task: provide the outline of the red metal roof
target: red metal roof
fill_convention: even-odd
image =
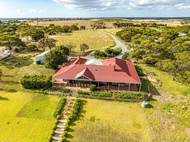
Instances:
[[[55,79],[67,79],[74,80],[79,77],[84,76],[94,81],[109,82],[128,83],[141,84],[141,82],[136,71],[132,62],[133,61],[127,60],[127,61],[115,58],[112,58],[104,60],[103,65],[92,65],[78,64],[74,64],[79,62],[77,60],[76,58],[74,62],[69,61],[70,63],[71,64],[66,64],[66,66],[60,69],[53,77]],[[84,61],[84,58],[78,58],[79,60]]]

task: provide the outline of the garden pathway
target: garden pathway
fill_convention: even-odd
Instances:
[[[64,110],[62,114],[61,113],[61,118],[60,118],[55,130],[54,129],[54,134],[52,138],[52,142],[61,142],[61,139],[64,132],[64,128],[66,123],[66,121],[69,116],[71,112],[72,107],[74,103],[75,98],[73,97],[67,96],[67,100],[66,105],[64,108]]]

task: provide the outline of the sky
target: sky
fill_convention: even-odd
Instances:
[[[190,0],[0,0],[0,18],[49,18],[53,17],[58,18],[75,18],[98,17],[190,17]]]

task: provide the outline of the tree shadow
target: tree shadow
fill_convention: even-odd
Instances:
[[[150,93],[152,95],[159,95],[160,97],[160,94],[156,87],[153,85],[151,81],[144,77],[142,78],[141,79],[142,85],[142,89],[140,89],[144,92]]]
[[[74,137],[72,135],[67,133],[66,136],[66,138],[70,138],[69,139]]]
[[[71,129],[70,127],[66,130],[69,132],[74,132],[74,129]],[[76,125],[76,124],[75,123],[75,125]]]
[[[3,81],[4,84],[19,84],[19,82],[15,81]]]
[[[14,93],[18,91],[14,89],[10,89],[6,91],[12,93]]]
[[[14,77],[11,75],[1,75],[4,77]]]
[[[79,116],[77,120],[80,120],[84,118],[86,111],[84,108],[84,107],[87,103],[87,101],[85,100],[81,100],[82,106],[81,104],[82,107],[80,109]]]
[[[76,123],[73,122],[69,125],[72,126],[76,126]]]
[[[6,101],[10,100],[8,98],[0,96],[0,100]]]
[[[149,103],[147,108],[154,108],[154,106],[150,104]]]

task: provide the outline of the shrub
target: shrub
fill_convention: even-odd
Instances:
[[[96,85],[95,84],[91,84],[90,87],[91,92],[92,91],[96,91]]]
[[[20,81],[21,81],[22,86],[26,89],[47,89],[51,87],[52,85],[51,80],[51,76],[37,75],[26,75],[22,77]]]
[[[113,95],[114,98],[124,99],[128,99],[141,100],[146,99],[148,96],[148,94],[143,92],[136,92],[129,91],[125,92],[115,92]]]
[[[48,91],[52,91],[64,93],[68,93],[72,90],[66,88],[60,87],[52,87],[48,89]]]
[[[103,91],[99,91],[93,92],[91,94],[92,96],[103,97],[112,97],[112,91],[101,90]]]
[[[90,92],[86,92],[81,90],[77,90],[77,93],[80,95],[90,95]]]
[[[78,97],[75,101],[73,108],[69,117],[69,123],[68,124],[76,120],[79,114],[81,105],[81,100],[79,100]]]
[[[60,101],[59,101],[57,106],[55,110],[53,115],[55,118],[59,118],[60,113],[62,112],[66,103],[66,98],[65,97],[61,97]]]

